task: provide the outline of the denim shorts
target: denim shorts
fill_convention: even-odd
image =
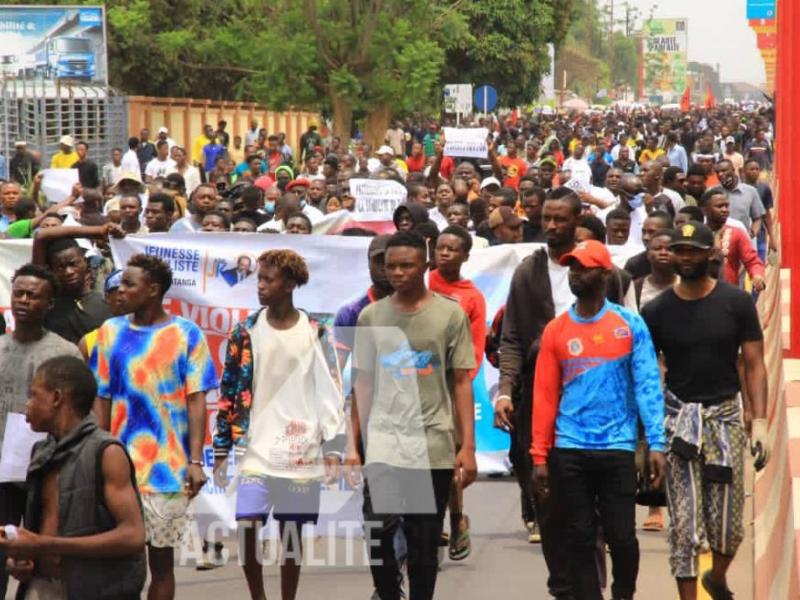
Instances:
[[[286,479],[262,475],[242,474],[237,490],[236,511],[236,520],[260,520],[265,523],[271,513],[275,520],[281,522],[291,522],[299,524],[316,523],[319,518],[321,481]]]

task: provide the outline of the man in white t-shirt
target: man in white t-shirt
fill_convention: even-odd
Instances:
[[[148,163],[145,168],[145,181],[148,183],[157,178],[166,176],[174,172],[176,168],[176,164],[174,160],[169,157],[169,143],[165,140],[159,140],[156,144],[157,152],[157,156]]]
[[[179,146],[175,146],[170,150],[171,157],[175,162],[175,172],[179,173],[184,179],[184,185],[186,196],[189,197],[193,192],[202,182],[201,175],[199,169],[188,162],[186,150]]]
[[[571,178],[586,183],[587,185],[591,183],[592,177],[591,167],[586,159],[584,155],[585,149],[582,143],[577,143],[571,156],[563,162],[562,170],[567,170],[571,172]]]
[[[647,217],[647,211],[644,205],[646,192],[639,177],[630,173],[625,173],[622,177],[619,189],[619,201],[599,212],[597,216],[606,224],[607,217],[614,209],[621,208],[630,214],[630,228],[628,241],[633,244],[642,245],[641,231],[644,221]]]
[[[131,137],[128,141],[128,145],[129,149],[123,154],[121,164],[123,172],[137,172],[141,177],[141,166],[138,158],[137,151],[140,143],[139,139],[135,137]]]
[[[214,438],[215,459],[214,478],[222,488],[228,484],[228,453],[233,449],[241,454],[235,516],[244,532],[244,572],[252,597],[264,597],[263,567],[259,560],[258,535],[271,513],[280,526],[282,544],[281,585],[285,597],[294,598],[299,581],[302,547],[302,524],[316,523],[319,514],[321,482],[336,480],[345,440],[344,404],[332,332],[293,306],[293,290],[309,282],[308,268],[301,256],[291,250],[271,250],[260,255],[257,287],[259,303],[264,307],[235,328],[229,338],[220,392],[217,432]]]

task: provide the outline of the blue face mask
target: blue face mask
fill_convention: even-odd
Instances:
[[[631,208],[636,209],[643,205],[645,196],[645,192],[640,192],[642,193],[637,194],[632,198],[628,202]]]
[[[266,201],[265,204],[265,209],[267,213],[271,215],[274,214],[275,210],[275,202],[273,201]]]

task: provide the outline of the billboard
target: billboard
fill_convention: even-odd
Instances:
[[[681,96],[687,86],[687,62],[688,23],[686,19],[652,19],[645,23],[642,41],[645,95],[662,102],[669,102]]]
[[[746,11],[746,17],[748,20],[757,19],[775,19],[776,15],[776,0],[747,0]]]
[[[107,59],[104,9],[99,6],[48,6],[0,5],[0,76],[9,77],[42,78],[48,80],[68,80],[107,84]]]

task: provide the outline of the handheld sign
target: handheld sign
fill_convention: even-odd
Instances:
[[[392,180],[350,179],[350,186],[355,201],[355,212],[376,212],[391,213],[402,203],[406,200],[407,192],[406,187],[397,182]]]
[[[479,158],[486,158],[488,154],[487,138],[489,134],[487,128],[456,128],[444,127],[444,132],[445,142],[444,155],[449,156]]]

